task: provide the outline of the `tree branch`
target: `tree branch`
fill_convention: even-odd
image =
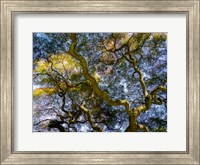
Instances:
[[[141,124],[138,124],[138,130],[144,131],[145,132],[149,132],[149,129],[145,126]]]
[[[87,115],[88,119],[89,122],[91,126],[95,131],[102,132],[102,128],[99,127],[95,125],[92,119],[92,116],[89,110],[84,106],[85,104],[85,102],[83,102],[80,107],[81,110]]]
[[[91,76],[89,72],[87,63],[85,59],[85,58],[78,54],[75,50],[77,43],[76,39],[76,35],[74,32],[71,36],[72,43],[70,47],[70,51],[68,53],[74,57],[75,59],[79,61],[81,66],[82,66],[84,76],[90,83],[94,91],[98,96],[106,101],[109,105],[116,106],[120,106],[120,105],[124,106],[126,111],[130,117],[130,121],[131,129],[134,130],[136,129],[137,125],[136,119],[133,115],[132,111],[129,104],[129,101],[125,100],[112,100],[106,92],[101,90],[98,85],[98,84],[95,79],[95,78]]]
[[[132,64],[135,71],[136,72],[139,74],[139,79],[143,92],[144,97],[146,97],[148,94],[146,86],[144,80],[144,75],[143,74],[139,69],[137,65],[136,59],[132,57],[131,56],[129,53],[129,58],[133,61],[128,60],[130,63],[131,61],[131,65]]]

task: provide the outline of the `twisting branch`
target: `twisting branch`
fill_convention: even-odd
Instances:
[[[157,87],[149,93],[145,99],[145,104],[141,105],[136,108],[135,107],[134,113],[137,117],[139,116],[141,112],[145,112],[146,110],[150,109],[150,108],[152,104],[154,98],[154,102],[155,100],[156,99],[157,99],[157,93],[161,91],[166,92],[167,92],[167,88],[162,85],[161,85]],[[159,101],[158,99],[156,102]],[[156,95],[156,98],[155,97]],[[159,103],[160,105],[160,102]]]
[[[158,91],[163,90],[161,91],[166,91],[165,87],[163,86],[159,86],[151,92],[148,94],[146,86],[144,81],[144,77],[142,72],[139,69],[135,58],[131,56],[129,46],[128,48],[128,42],[121,47],[117,49],[113,50],[109,50],[105,49],[108,51],[117,51],[123,47],[127,46],[129,51],[123,56],[133,65],[134,70],[139,74],[140,83],[143,91],[143,94],[145,98],[145,103],[135,108],[133,112],[131,109],[128,100],[112,100],[106,92],[101,90],[98,85],[98,83],[95,79],[89,72],[87,63],[84,57],[83,57],[75,51],[77,43],[76,38],[76,34],[72,32],[71,37],[72,43],[70,47],[70,49],[68,53],[72,56],[77,60],[78,60],[83,70],[83,74],[87,81],[89,81],[91,86],[93,89],[94,93],[98,95],[98,96],[106,101],[109,105],[113,106],[117,106],[121,105],[125,107],[125,109],[129,116],[129,125],[125,131],[138,131],[137,118],[141,112],[145,112],[146,110],[150,109],[151,106],[153,101],[153,97],[155,100],[155,95]],[[89,112],[82,104],[81,109],[86,113],[87,113],[89,119],[91,117]],[[140,43],[138,47],[140,47],[145,43]],[[144,39],[144,40],[148,39],[149,36]],[[127,58],[126,54],[127,55],[129,56]],[[128,41],[129,43],[130,39],[129,37],[129,41]]]
[[[139,69],[137,65],[137,62],[134,56],[133,58],[131,55],[131,53],[135,53],[143,47],[146,40],[150,37],[151,33],[149,33],[142,41],[134,50],[130,51],[130,47],[129,46],[131,38],[132,40],[133,35],[129,38],[127,42],[120,47],[121,48],[116,49],[114,45],[114,50],[108,50],[104,44],[104,46],[106,50],[107,51],[116,53],[116,51],[118,51],[122,49],[123,47],[127,47],[128,51],[125,53],[123,55],[128,62],[132,64],[134,69],[135,69],[135,73],[136,71],[139,75],[139,79],[143,92],[144,97],[146,97],[148,95],[146,87],[144,80],[144,78],[143,74]],[[115,46],[116,40],[116,39],[112,33],[112,38],[113,36],[115,40],[114,44]],[[127,54],[128,56],[128,57],[126,56]]]
[[[166,92],[167,92],[167,88],[165,86],[161,85],[159,86],[149,93],[154,97],[154,100],[155,104],[162,105],[163,101],[161,99],[157,97],[157,93],[161,91]],[[166,82],[165,80],[163,84],[167,83]]]
[[[127,60],[132,63],[130,64],[132,64],[135,71],[136,72],[139,74],[139,79],[143,92],[144,97],[146,97],[148,94],[146,86],[144,80],[144,75],[143,74],[139,69],[137,65],[136,59],[132,57],[131,56],[128,52],[129,58],[130,59],[132,60]]]
[[[94,77],[93,78],[89,72],[87,63],[85,59],[85,58],[78,54],[75,50],[77,43],[76,38],[76,34],[74,33],[72,33],[71,36],[72,43],[70,47],[70,49],[68,53],[74,57],[75,59],[79,61],[81,66],[82,66],[83,72],[83,73],[85,77],[90,83],[95,93],[101,98],[105,100],[108,104],[113,106],[117,106],[121,105],[124,106],[126,111],[130,117],[130,125],[132,131],[136,130],[137,124],[136,118],[134,116],[129,104],[129,101],[127,100],[112,100],[106,92],[101,90],[98,85]]]
[[[152,34],[150,34],[146,36],[144,40],[143,40],[141,44],[138,45],[136,49],[135,49],[131,52],[130,53],[130,49],[128,46],[128,51],[129,52],[125,53],[124,57],[125,55],[126,60],[132,64],[135,71],[136,72],[139,74],[139,79],[143,92],[144,97],[146,98],[148,94],[146,86],[144,80],[144,76],[143,74],[139,69],[137,65],[137,63],[136,58],[131,56],[131,53],[135,53],[140,49],[142,48],[145,42],[150,36]],[[129,58],[126,57],[126,53],[127,54]]]
[[[94,124],[93,119],[92,121],[92,116],[90,112],[85,106],[85,102],[84,100],[80,106],[80,109],[87,115],[88,119],[89,122],[91,126],[94,130],[98,132],[102,132],[102,128],[101,128]]]

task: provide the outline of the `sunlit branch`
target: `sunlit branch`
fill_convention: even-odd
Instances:
[[[167,87],[166,87],[162,85],[159,86],[150,92],[150,94],[155,94],[161,91],[166,92],[167,92]]]
[[[68,53],[74,57],[75,59],[79,61],[81,66],[82,66],[83,72],[83,73],[85,77],[90,83],[95,93],[101,98],[105,100],[108,104],[113,106],[117,106],[121,105],[125,107],[126,111],[130,117],[130,121],[131,129],[134,130],[136,129],[137,125],[135,117],[134,117],[131,109],[129,103],[129,101],[125,100],[112,100],[106,92],[101,90],[98,85],[94,77],[93,78],[89,72],[87,63],[85,59],[85,58],[78,54],[75,50],[77,43],[76,38],[76,34],[74,33],[72,33],[71,36],[72,43],[70,47],[70,51]]]
[[[132,64],[135,71],[136,72],[139,74],[139,79],[143,92],[144,97],[146,97],[148,95],[146,87],[144,80],[144,75],[143,74],[139,69],[137,65],[136,59],[132,57],[131,56],[129,53],[129,57],[131,60],[131,64]]]
[[[141,124],[138,124],[138,130],[146,132],[149,132],[149,129],[145,126]]]
[[[163,101],[158,98],[157,95],[158,94],[154,94],[153,98],[154,96],[154,103],[158,105],[162,105]]]
[[[155,102],[159,104],[157,105],[161,105],[160,99],[159,101],[157,98],[157,93],[161,91],[166,92],[167,92],[167,88],[162,85],[161,85],[157,87],[148,94],[145,99],[145,104],[139,106],[135,108],[134,113],[136,116],[139,116],[141,112],[145,112],[146,110],[150,109],[151,106],[153,101],[153,98]]]
[[[157,93],[161,91],[163,92],[167,92],[167,88],[165,86],[161,85],[159,86],[152,91],[151,92],[150,94],[154,96],[154,100],[155,104],[162,105],[163,101],[157,97]],[[163,84],[167,83],[166,82],[165,80]]]
[[[84,102],[80,105],[80,109],[87,115],[88,119],[89,122],[91,126],[95,131],[102,132],[102,128],[101,128],[94,124],[93,119],[92,121],[92,116],[90,112],[85,106],[85,102]]]

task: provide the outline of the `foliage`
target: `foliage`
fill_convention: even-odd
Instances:
[[[34,131],[48,131],[91,132],[95,131],[114,132],[125,132],[145,131],[160,132],[167,131],[167,33],[69,33],[33,33],[33,96],[33,127]]]

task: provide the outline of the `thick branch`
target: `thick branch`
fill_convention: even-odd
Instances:
[[[161,104],[160,100],[157,99],[157,93],[161,91],[166,92],[167,92],[167,88],[162,85],[161,85],[157,87],[148,94],[145,98],[145,104],[141,105],[136,108],[135,108],[134,112],[135,116],[139,116],[141,112],[144,112],[151,108],[151,106],[154,98],[154,101],[160,105]]]
[[[134,117],[131,109],[129,103],[129,101],[125,100],[112,100],[107,93],[103,91],[99,88],[98,84],[95,79],[94,76],[93,78],[89,72],[86,60],[85,59],[85,58],[78,54],[75,50],[77,43],[76,39],[76,35],[74,32],[71,36],[72,44],[71,43],[69,54],[73,56],[75,59],[79,61],[81,66],[82,66],[84,77],[90,82],[92,87],[94,91],[98,96],[106,101],[109,105],[113,106],[117,106],[121,105],[125,107],[126,111],[128,114],[130,118],[130,123],[132,130],[136,128],[137,126],[135,117]]]
[[[113,101],[106,92],[102,91],[99,87],[97,82],[96,82],[95,78],[90,75],[88,68],[87,63],[85,59],[85,58],[78,54],[76,52],[74,49],[75,48],[74,45],[76,45],[76,41],[77,40],[73,41],[74,38],[73,36],[72,38],[72,42],[73,40],[71,47],[70,48],[70,52],[69,52],[73,57],[79,61],[81,66],[82,66],[83,72],[84,75],[86,79],[90,81],[91,85],[93,88],[95,93],[100,97],[106,100],[107,103],[114,106],[123,105],[126,107],[128,114],[131,114],[131,111],[129,106],[129,102],[126,100],[117,100]],[[74,34],[72,34],[72,36],[76,35]]]
[[[155,104],[162,105],[163,101],[157,97],[157,93],[161,91],[166,92],[167,92],[167,88],[165,86],[161,85],[159,86],[149,93],[152,95],[153,95]]]
[[[145,112],[146,110],[150,109],[151,106],[153,101],[156,97],[157,92],[161,91],[165,91],[167,90],[164,86],[164,85],[159,86],[148,94],[146,86],[144,81],[144,77],[143,74],[139,69],[135,58],[131,56],[130,52],[127,53],[129,57],[124,56],[133,66],[134,70],[139,74],[139,79],[143,92],[143,94],[145,98],[145,103],[139,106],[133,111],[130,108],[130,106],[128,100],[113,100],[109,97],[108,93],[105,92],[100,89],[94,77],[93,78],[89,72],[87,63],[85,59],[85,58],[78,54],[75,50],[77,43],[76,38],[76,34],[73,33],[71,36],[72,44],[71,43],[69,54],[73,56],[75,59],[79,61],[81,66],[82,66],[84,76],[90,83],[95,93],[101,98],[105,100],[108,104],[112,106],[117,106],[122,105],[126,108],[125,109],[129,116],[129,123],[130,121],[129,127],[125,130],[128,131],[134,131],[138,130],[137,119],[137,118],[141,112]],[[81,109],[87,113],[89,119],[91,115],[87,109],[83,106],[81,106]]]
[[[150,94],[155,94],[161,91],[166,92],[167,92],[167,88],[165,86],[161,85],[159,86],[150,92]]]

